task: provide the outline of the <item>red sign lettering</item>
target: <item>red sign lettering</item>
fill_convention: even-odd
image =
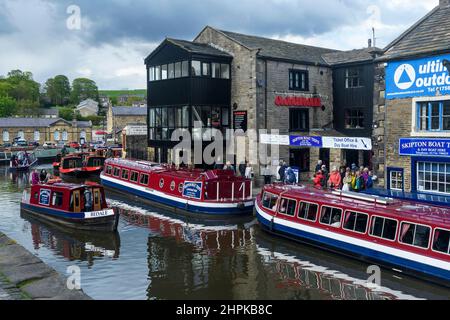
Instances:
[[[316,97],[312,98],[290,96],[286,97],[278,96],[275,99],[275,105],[280,106],[289,106],[310,107],[322,107],[322,104],[321,99]]]

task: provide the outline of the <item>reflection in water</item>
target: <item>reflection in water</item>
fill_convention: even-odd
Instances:
[[[253,217],[221,221],[207,221],[172,214],[135,203],[135,199],[108,193],[108,202],[121,213],[119,228],[120,235],[85,232],[63,228],[57,225],[37,221],[32,217],[20,213],[20,203],[21,193],[28,183],[28,175],[22,173],[12,174],[0,168],[0,197],[2,204],[2,213],[0,217],[0,229],[65,276],[67,266],[78,265],[82,270],[82,289],[94,299],[250,299],[365,299],[373,300],[386,299],[449,299],[450,290],[410,278],[399,279],[397,274],[382,270],[382,288],[370,289],[365,285],[367,264],[272,236],[262,231]]]

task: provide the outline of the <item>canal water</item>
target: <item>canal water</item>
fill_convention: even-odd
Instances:
[[[121,214],[118,234],[103,234],[72,231],[40,222],[20,213],[20,201],[23,190],[28,186],[28,174],[10,174],[6,168],[0,168],[0,230],[32,252],[63,275],[67,275],[68,266],[78,266],[81,270],[81,284],[84,291],[94,299],[137,299],[141,300],[178,299],[186,300],[199,299],[267,299],[337,300],[446,299],[450,299],[450,290],[408,277],[401,277],[397,274],[382,269],[381,287],[369,288],[367,284],[369,265],[269,235],[261,230],[253,217],[230,221],[196,221],[158,210],[121,195],[107,194],[108,200]]]

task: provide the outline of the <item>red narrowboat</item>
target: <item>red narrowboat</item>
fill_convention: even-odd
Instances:
[[[83,185],[62,183],[51,183],[47,184],[32,185],[31,190],[25,190],[21,202],[21,209],[39,219],[69,227],[84,230],[109,231],[116,231],[117,229],[119,215],[114,212],[114,210],[108,207],[105,196],[103,187],[95,183],[91,183]]]
[[[99,176],[103,169],[105,160],[104,156],[99,156],[94,154],[84,153],[80,153],[78,154],[72,154],[68,156],[61,159],[61,163],[59,167],[59,175],[69,177],[83,178],[95,175]]]
[[[219,217],[225,215],[245,215],[253,213],[254,199],[252,195],[252,184],[251,180],[236,176],[233,171],[215,170],[208,171],[198,170],[178,169],[168,166],[148,162],[117,159],[106,159],[105,168],[101,175],[102,184],[109,188],[117,190],[122,193],[134,195],[153,204],[175,212],[191,213],[197,215],[205,215]]]
[[[269,185],[265,187],[257,198],[255,206],[258,220],[263,229],[278,235],[314,245],[318,247],[347,255],[409,274],[450,286],[450,211],[448,207],[431,206],[416,202],[404,201],[349,192],[336,191],[332,192],[324,191],[302,186]]]

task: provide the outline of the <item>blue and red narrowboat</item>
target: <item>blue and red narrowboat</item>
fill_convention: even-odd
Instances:
[[[198,170],[178,169],[168,166],[147,162],[118,159],[106,159],[105,168],[101,175],[101,181],[104,186],[118,191],[122,193],[133,195],[154,205],[176,212],[219,217],[226,215],[247,215],[253,213],[254,199],[252,195],[252,184],[251,180],[236,176],[233,171],[215,170],[208,171]]]
[[[95,175],[99,176],[104,167],[105,157],[87,153],[79,153],[75,154],[71,154],[66,157],[62,158],[60,164],[58,172],[63,177],[69,177],[84,178]]]
[[[112,209],[108,207],[105,196],[103,187],[95,183],[89,183],[84,185],[61,183],[51,183],[45,184],[32,185],[31,190],[25,190],[21,202],[21,209],[39,219],[67,227],[83,230],[100,231],[116,231],[117,229],[119,215]]]
[[[329,192],[302,186],[269,185],[265,187],[257,198],[255,206],[258,220],[263,229],[280,236],[311,244],[320,248],[340,253],[411,275],[431,280],[450,287],[450,211],[448,207],[431,206],[420,203],[340,191]]]

